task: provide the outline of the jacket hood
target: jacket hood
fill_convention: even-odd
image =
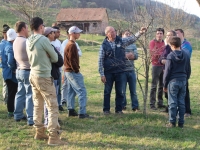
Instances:
[[[178,63],[182,63],[180,62],[184,61],[185,57],[184,59],[184,55],[182,51],[180,50],[174,50],[176,51],[172,51],[172,54],[170,59],[171,59],[177,62]]]
[[[42,37],[44,36],[42,35],[38,34],[36,35],[32,35],[27,39],[28,49],[28,50],[32,51],[33,49],[33,47],[38,40]]]

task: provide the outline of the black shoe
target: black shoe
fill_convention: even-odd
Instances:
[[[60,111],[64,111],[63,107],[60,105],[59,108]]]
[[[66,106],[66,102],[64,100],[62,103],[63,106]]]
[[[138,106],[137,108],[136,108],[131,109],[135,112],[139,111],[139,110]]]
[[[91,116],[90,116],[87,114],[79,114],[79,118],[81,119],[88,118],[95,118]]]
[[[176,126],[174,123],[169,123],[167,124],[166,125],[167,128],[172,128]]]
[[[154,110],[158,110],[157,109],[155,106],[151,106],[150,109]]]
[[[19,122],[22,120],[23,121],[27,121],[27,119],[24,115],[24,117],[20,119],[17,119],[14,121]]]
[[[110,111],[104,111],[104,113],[103,111],[104,115],[109,115],[110,113]]]
[[[183,124],[178,124],[179,129],[180,128],[183,128]]]
[[[8,116],[7,114],[8,118],[10,118],[14,117],[14,116],[13,112],[8,112]]]
[[[120,115],[124,113],[121,111],[116,111],[115,114],[120,114]]]
[[[68,116],[69,117],[74,116],[78,116],[77,112],[73,109],[71,109],[70,111],[69,109]]]
[[[126,110],[126,106],[125,106],[121,108],[123,109],[121,110]]]
[[[31,124],[28,124],[28,126],[33,126],[34,124],[35,123]]]
[[[166,108],[166,106],[164,105],[158,105],[158,108]]]

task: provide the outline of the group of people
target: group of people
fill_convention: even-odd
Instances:
[[[42,18],[36,17],[31,19],[30,24],[32,35],[29,37],[29,27],[25,22],[21,21],[16,22],[14,30],[5,24],[3,27],[3,34],[4,38],[0,44],[0,64],[2,71],[5,91],[7,87],[7,97],[4,93],[4,97],[7,105],[8,117],[14,117],[15,121],[27,120],[27,125],[35,127],[36,131],[34,138],[39,140],[48,139],[48,145],[63,145],[68,144],[60,139],[61,132],[58,118],[59,110],[63,111],[62,104],[67,103],[68,117],[93,118],[86,113],[87,93],[84,81],[83,76],[80,72],[80,65],[79,58],[82,54],[81,50],[76,41],[80,36],[82,30],[75,26],[70,27],[67,31],[68,38],[61,43],[58,39],[60,35],[60,28],[55,24],[50,27],[45,27]],[[179,114],[179,126],[183,127],[184,122],[185,106],[186,108],[186,113],[191,113],[189,100],[183,101],[183,99],[189,98],[188,81],[190,74],[190,58],[192,50],[189,46],[189,44],[184,38],[184,32],[180,29],[167,32],[166,45],[163,40],[164,30],[160,28],[156,30],[156,38],[150,42],[150,50],[152,61],[152,85],[150,97],[150,107],[155,110],[156,94],[157,85],[159,81],[158,100],[158,107],[164,107],[162,98],[163,90],[168,93],[169,117],[170,125],[175,127],[176,115]],[[138,60],[138,54],[136,46],[134,43],[147,29],[143,27],[133,36],[129,30],[125,30],[122,34],[122,37],[116,35],[116,31],[112,26],[108,26],[105,30],[106,37],[101,46],[99,53],[99,72],[104,85],[103,112],[106,116],[110,114],[110,98],[113,85],[115,83],[116,103],[115,110],[115,114],[123,114],[127,104],[126,99],[126,88],[128,82],[132,105],[131,107],[133,111],[139,110],[139,105],[136,90],[136,75],[134,67],[134,60]],[[78,96],[79,109],[78,113],[75,109],[75,96]],[[24,108],[27,111],[25,116],[23,112]],[[49,135],[45,134],[48,129]],[[43,120],[43,111],[44,113],[44,123]]]
[[[151,59],[152,69],[152,78],[150,94],[150,109],[155,110],[158,108],[166,108],[165,112],[169,113],[169,123],[165,126],[170,127],[176,127],[176,116],[179,115],[178,126],[182,128],[184,124],[184,116],[187,117],[191,116],[190,101],[188,85],[188,80],[190,77],[191,72],[190,59],[192,52],[192,48],[190,44],[184,37],[184,31],[181,29],[172,30],[168,31],[164,42],[164,30],[165,29],[161,28],[156,29],[156,34],[155,38],[149,44],[149,51]],[[126,87],[128,82],[129,87],[132,105],[132,111],[138,111],[139,107],[136,90],[136,76],[135,71],[134,62],[138,57],[137,49],[134,43],[145,31],[146,33],[146,28],[142,27],[140,31],[134,35],[131,35],[130,31],[126,30],[122,33],[122,37],[116,35],[116,31],[113,27],[109,26],[105,30],[106,37],[100,49],[99,54],[99,72],[101,77],[101,81],[105,84],[104,85],[103,113],[106,115],[110,114],[110,98],[113,85],[115,82],[115,91],[116,95],[115,100],[115,114],[123,114],[122,110],[126,110]],[[165,92],[165,96],[168,101],[168,106],[163,105],[163,91]],[[156,92],[157,94],[157,107],[155,106],[156,100]],[[157,85],[158,87],[158,93],[157,90]]]

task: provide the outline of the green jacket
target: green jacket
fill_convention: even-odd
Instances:
[[[50,43],[49,39],[42,35],[38,34],[36,35],[32,35],[27,39],[26,44],[26,49],[29,60],[31,66],[31,70],[30,74],[35,76],[42,77],[51,77],[51,73],[52,67],[51,63],[54,63],[58,61],[58,56]]]

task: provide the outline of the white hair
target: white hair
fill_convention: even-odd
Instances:
[[[105,29],[105,35],[107,35],[107,34],[110,30],[111,28],[115,29],[111,26],[107,26]]]

